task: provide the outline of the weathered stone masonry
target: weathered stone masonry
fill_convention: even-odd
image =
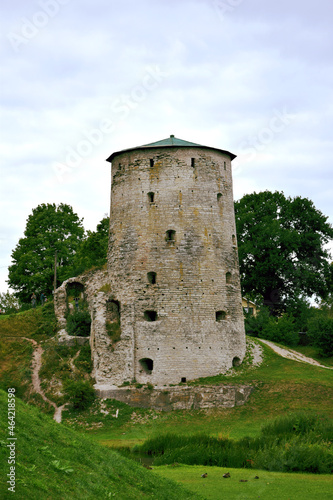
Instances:
[[[241,362],[245,353],[245,337],[242,308],[232,187],[231,161],[235,156],[230,152],[198,145],[172,137],[149,145],[113,153],[108,161],[112,162],[112,177],[108,263],[108,271],[86,280],[86,294],[92,318],[91,342],[97,391],[101,393],[126,382],[150,383],[159,386],[176,384],[200,377],[216,375]],[[121,338],[112,338],[109,333],[120,323]]]
[[[125,380],[156,384],[174,383],[224,372],[243,358],[245,351],[245,340],[239,276],[232,188],[231,161],[234,157],[230,152],[201,147],[172,138],[170,140],[113,154],[110,158],[112,162],[112,180],[110,237],[108,260],[110,282],[112,293],[120,305],[122,339],[115,349],[112,379],[116,385]]]

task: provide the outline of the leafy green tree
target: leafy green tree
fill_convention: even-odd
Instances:
[[[309,199],[298,197],[292,198],[284,196],[283,192],[273,192],[266,191],[247,195],[235,203],[235,209],[239,251],[240,266],[243,294],[252,298],[258,299],[268,306],[272,314],[281,314],[291,302],[314,295],[323,298],[327,297],[330,275],[329,252],[323,247],[333,238],[333,228],[327,221],[327,217],[317,210]]]
[[[312,344],[318,348],[320,355],[324,357],[328,357],[333,356],[333,318],[328,316],[320,310],[318,316],[309,320],[308,327],[308,335]]]
[[[32,214],[28,216],[24,237],[20,239],[12,254],[13,263],[9,268],[9,278],[8,283],[11,288],[15,290],[18,297],[22,302],[29,302],[33,292],[39,297],[42,292],[46,295],[52,294],[54,277],[55,255],[57,259],[57,286],[72,275],[74,257],[84,234],[84,229],[82,225],[82,221],[69,205],[42,204],[33,209]]]
[[[8,292],[0,293],[0,310],[3,311],[8,314],[14,313],[18,311],[20,307],[20,306],[19,302],[17,298],[14,294],[7,291]]]
[[[81,274],[81,273],[94,267],[101,267],[106,263],[107,259],[108,237],[110,217],[104,217],[97,226],[96,231],[87,231],[87,237],[81,242],[75,257],[74,261],[75,275]]]

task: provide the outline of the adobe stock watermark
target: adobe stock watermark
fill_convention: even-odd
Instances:
[[[31,40],[37,36],[41,30],[47,26],[50,20],[56,17],[60,11],[62,6],[66,5],[72,0],[41,0],[38,2],[40,9],[33,14],[30,19],[26,17],[21,18],[21,25],[19,33],[10,32],[6,35],[13,49],[17,52]]]
[[[221,20],[224,20],[226,14],[229,14],[235,11],[237,7],[238,7],[245,1],[243,0],[213,0],[213,5],[218,15]]]
[[[253,136],[249,136],[248,139],[241,142],[238,147],[238,154],[237,159],[235,162],[235,167],[238,168],[240,163],[249,162],[253,161],[256,157],[258,153],[263,151],[267,146],[273,142],[277,135],[284,131],[291,123],[295,118],[295,116],[289,113],[284,106],[282,111],[275,109],[273,110],[273,114],[268,121],[268,125],[262,128]]]
[[[118,124],[129,116],[131,112],[147,99],[150,93],[156,89],[169,75],[163,71],[157,66],[152,67],[147,67],[145,74],[140,83],[136,85],[126,94],[122,94],[112,102],[109,108],[112,114],[112,119],[106,116],[100,121],[99,126],[89,130],[83,130],[82,133],[83,138],[77,142],[76,146],[67,146],[65,160],[63,163],[57,162],[53,165],[53,169],[59,181],[62,182],[65,175],[71,173],[81,164],[82,160],[90,156],[95,148],[100,146],[103,142],[106,136],[115,131]]]

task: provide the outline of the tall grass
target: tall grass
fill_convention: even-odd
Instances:
[[[154,465],[171,464],[175,462],[191,465],[200,465],[241,468],[258,468],[273,471],[287,472],[292,471],[299,471],[315,473],[330,473],[333,469],[333,454],[331,446],[333,438],[333,424],[325,418],[304,413],[295,413],[277,419],[273,422],[263,426],[260,437],[254,438],[245,437],[237,441],[226,438],[219,438],[208,436],[204,434],[189,436],[183,436],[175,434],[166,434],[148,439],[143,445],[135,447],[133,451],[155,456]]]

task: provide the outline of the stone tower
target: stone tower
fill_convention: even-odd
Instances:
[[[242,307],[232,186],[231,162],[236,156],[227,151],[200,145],[178,139],[171,135],[169,139],[113,153],[107,160],[112,163],[112,177],[108,266],[108,277],[111,290],[105,314],[110,326],[120,323],[120,334],[107,353],[95,333],[94,343],[96,381],[100,384],[120,385],[126,380],[157,385],[176,384],[200,377],[216,375],[241,362],[245,353],[245,336]]]

